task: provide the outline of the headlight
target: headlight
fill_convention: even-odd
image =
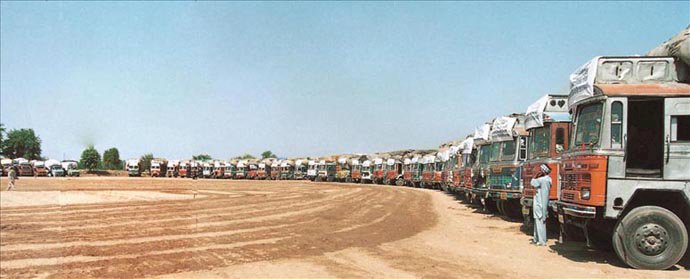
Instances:
[[[589,200],[591,192],[590,193],[590,188],[582,188],[581,191],[581,199],[585,200]]]

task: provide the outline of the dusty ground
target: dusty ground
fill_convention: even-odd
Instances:
[[[382,277],[396,278],[415,277],[559,277],[690,278],[690,263],[686,260],[670,271],[639,271],[623,267],[613,253],[589,250],[579,243],[560,244],[550,240],[549,247],[535,247],[528,244],[530,236],[520,231],[520,224],[482,213],[441,192],[400,187],[298,182],[271,182],[175,179],[148,179],[83,177],[54,179],[20,178],[17,192],[5,192],[6,180],[1,180],[0,205],[0,277],[177,277],[200,278],[253,277]]]

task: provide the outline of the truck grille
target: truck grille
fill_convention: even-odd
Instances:
[[[507,184],[512,182],[512,176],[510,175],[496,174],[491,174],[489,178],[489,186],[490,184],[492,188],[504,188]]]
[[[563,193],[562,196],[563,199],[566,200],[574,200],[575,198],[575,194],[573,193]]]
[[[572,173],[563,175],[561,185],[562,189],[571,190],[575,190],[579,187],[591,187],[591,174],[587,173]]]

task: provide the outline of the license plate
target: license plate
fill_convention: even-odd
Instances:
[[[523,215],[529,215],[529,214],[530,211],[528,207],[524,206],[523,205],[522,210]]]
[[[506,192],[501,192],[500,195],[500,199],[503,200],[507,200],[508,197]]]
[[[564,220],[564,216],[561,214],[559,214],[558,217],[559,222],[561,223],[565,223]]]

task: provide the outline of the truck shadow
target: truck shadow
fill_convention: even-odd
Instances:
[[[623,268],[628,268],[617,256],[614,251],[607,249],[596,249],[587,247],[586,242],[572,242],[570,241],[563,243],[556,241],[550,246],[551,250],[563,257],[576,262],[589,263],[591,262],[601,264],[607,264]]]

